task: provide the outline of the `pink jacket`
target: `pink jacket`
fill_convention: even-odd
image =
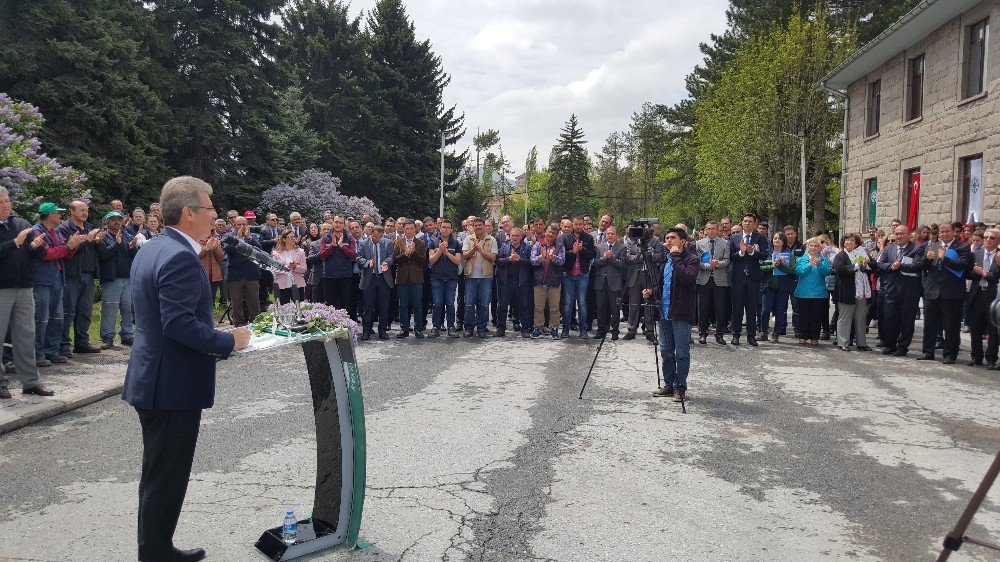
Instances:
[[[306,258],[304,251],[300,248],[296,248],[291,250],[280,251],[276,249],[272,251],[272,256],[279,261],[286,264],[293,263],[292,271],[296,286],[303,289],[306,285],[304,275],[307,271]],[[286,273],[276,273],[275,277],[281,290],[291,287]]]

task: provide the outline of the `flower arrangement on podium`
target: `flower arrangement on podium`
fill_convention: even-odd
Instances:
[[[254,335],[258,336],[264,333],[271,333],[291,337],[324,334],[328,334],[342,338],[349,338],[356,344],[360,331],[360,325],[350,318],[347,311],[320,303],[302,302],[304,303],[272,304],[251,322],[251,330]]]

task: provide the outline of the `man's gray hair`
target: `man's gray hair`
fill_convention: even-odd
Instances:
[[[168,180],[161,191],[160,204],[160,209],[164,224],[168,226],[174,226],[180,223],[184,208],[189,208],[197,212],[201,211],[202,204],[200,196],[204,194],[211,197],[213,191],[211,186],[203,180],[190,176],[181,176]]]
[[[5,196],[9,196],[9,192],[8,192],[7,188],[0,186],[0,197]]]
[[[302,218],[300,213],[298,212],[292,212],[289,216],[289,220],[292,220]]]

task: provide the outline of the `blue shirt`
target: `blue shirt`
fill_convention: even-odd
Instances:
[[[672,259],[668,256],[664,267],[662,297],[662,317],[664,320],[668,319],[669,309],[671,297],[671,290],[673,267]]]

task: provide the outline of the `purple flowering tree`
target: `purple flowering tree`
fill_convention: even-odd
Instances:
[[[64,205],[75,199],[83,200],[89,203],[90,191],[84,189],[83,184],[87,179],[85,174],[68,166],[64,166],[41,151],[41,144],[37,135],[45,120],[38,108],[29,103],[15,100],[5,93],[0,93],[0,185],[9,190],[15,211],[21,216],[30,220],[34,218],[39,204],[44,201],[53,201]]]
[[[370,215],[376,223],[380,223],[382,218],[377,207],[373,201],[366,197],[347,196],[339,192],[341,180],[328,172],[316,170],[306,170],[289,183],[281,183],[263,192],[258,212],[273,212],[281,216],[286,216],[293,211],[300,212],[309,222],[320,222],[323,212],[328,210],[346,216],[360,217],[366,214]]]

